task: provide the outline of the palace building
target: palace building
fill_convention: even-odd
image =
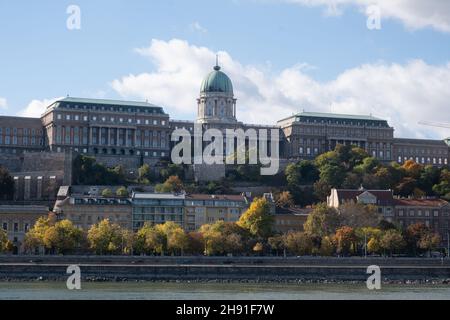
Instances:
[[[69,170],[71,160],[78,154],[94,155],[98,161],[110,167],[120,164],[134,172],[144,163],[155,164],[162,160],[169,160],[172,146],[171,135],[174,130],[182,128],[194,133],[194,124],[201,125],[202,130],[214,128],[223,132],[227,129],[241,129],[245,131],[266,129],[269,134],[277,132],[280,158],[286,162],[313,158],[322,153],[334,149],[337,144],[355,145],[364,149],[371,155],[384,162],[396,161],[401,164],[410,159],[422,164],[441,166],[448,165],[450,155],[449,140],[426,140],[399,138],[394,136],[394,128],[390,126],[386,120],[377,118],[371,115],[354,115],[308,112],[303,112],[278,121],[273,126],[247,124],[238,120],[236,116],[238,101],[234,94],[232,80],[216,65],[201,83],[197,106],[197,119],[193,121],[177,120],[171,119],[162,107],[145,102],[122,101],[66,97],[48,106],[41,118],[8,117],[4,116],[0,117],[0,164],[8,168],[17,178],[17,186],[23,189],[31,189],[30,194],[42,194],[42,198],[49,196],[35,186],[28,187],[24,185],[25,178],[36,182],[52,178],[58,185],[71,183],[71,175],[63,172]],[[202,167],[194,171],[208,179],[215,179],[224,174],[225,170],[214,168],[213,173]],[[53,161],[46,160],[60,153],[58,165]]]

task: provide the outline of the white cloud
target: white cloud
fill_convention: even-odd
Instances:
[[[439,66],[429,65],[420,60],[413,60],[404,65],[380,63],[364,65],[347,70],[332,81],[326,82],[317,81],[307,74],[308,68],[306,64],[299,64],[275,74],[267,67],[244,65],[235,60],[227,52],[220,52],[220,59],[223,71],[229,75],[233,82],[235,95],[238,100],[237,115],[240,121],[251,123],[273,124],[278,120],[303,110],[311,111],[374,115],[388,120],[390,125],[396,128],[396,136],[411,137],[428,137],[443,138],[449,135],[448,130],[418,125],[421,120],[448,122],[450,111],[448,104],[450,93],[447,86],[450,82],[450,64]],[[169,41],[153,40],[149,47],[135,50],[140,54],[149,58],[155,64],[155,71],[125,76],[112,82],[112,87],[124,98],[145,99],[164,106],[173,119],[194,118],[197,112],[196,101],[202,79],[210,71],[215,61],[215,53],[207,48],[190,45],[185,41],[175,39]]]
[[[33,100],[29,103],[27,107],[20,112],[19,111],[19,116],[30,117],[40,117],[45,111],[47,107],[56,101],[62,99],[62,97],[57,98],[40,100]]]
[[[7,100],[4,98],[0,97],[0,108],[6,108],[7,106]]]
[[[408,28],[413,30],[428,27],[444,32],[450,32],[450,1],[444,0],[272,0],[275,1],[288,2],[310,7],[317,6],[324,6],[328,15],[337,15],[341,14],[345,7],[351,5],[356,6],[365,14],[368,6],[377,5],[381,11],[381,18],[386,20],[386,18],[399,20]]]
[[[203,33],[207,33],[208,31],[207,29],[200,25],[200,24],[197,20],[189,25],[190,30],[196,32]]]

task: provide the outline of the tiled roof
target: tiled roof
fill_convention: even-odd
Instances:
[[[447,201],[440,199],[395,199],[395,205],[398,206],[408,206],[427,207],[442,207],[449,204]]]
[[[337,189],[337,193],[338,197],[340,203],[347,201],[355,201],[358,196],[366,192],[374,195],[377,199],[377,204],[382,205],[393,205],[394,200],[393,195],[391,190],[361,190],[341,189]]]

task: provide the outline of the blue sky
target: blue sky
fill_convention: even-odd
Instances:
[[[320,0],[316,6],[304,5],[301,1],[258,1],[254,0],[228,1],[161,1],[77,0],[69,1],[43,0],[39,1],[1,0],[0,8],[0,97],[7,101],[1,112],[8,115],[22,114],[32,101],[45,101],[70,94],[74,96],[148,100],[165,106],[173,118],[195,118],[195,98],[200,84],[197,75],[189,77],[186,72],[169,71],[171,76],[177,77],[177,87],[166,80],[161,84],[175,91],[189,90],[184,101],[174,100],[151,91],[155,84],[136,84],[132,89],[125,82],[127,76],[160,75],[164,52],[145,54],[136,52],[135,48],[152,48],[152,38],[170,44],[170,40],[177,39],[187,44],[189,48],[181,60],[190,63],[190,53],[197,48],[205,48],[212,52],[222,51],[225,73],[228,67],[242,97],[242,120],[270,122],[267,118],[254,116],[258,104],[266,108],[275,103],[282,114],[292,113],[305,107],[323,112],[327,103],[334,104],[329,110],[368,113],[373,108],[396,125],[405,127],[400,133],[425,137],[438,137],[445,134],[442,130],[419,127],[420,133],[409,131],[404,119],[393,114],[380,112],[380,108],[390,108],[389,102],[398,98],[378,99],[372,106],[351,95],[353,91],[343,87],[339,77],[355,79],[352,75],[359,71],[373,77],[372,66],[381,72],[395,73],[396,66],[402,69],[399,81],[414,83],[413,76],[424,72],[432,80],[449,69],[450,33],[446,31],[448,12],[442,12],[444,28],[432,24],[411,28],[411,21],[422,19],[420,10],[411,9],[412,15],[406,20],[392,11],[382,20],[382,30],[369,30],[366,26],[367,17],[360,5],[342,5],[342,13],[330,16]],[[72,4],[78,5],[81,10],[81,30],[66,29],[67,7]],[[435,101],[437,110],[442,107],[442,90],[410,99]],[[280,84],[287,86],[269,97],[261,90]],[[317,97],[295,96],[295,90],[309,92],[316,90]],[[202,72],[207,72],[214,62],[213,58],[204,60]],[[263,72],[264,81],[254,80],[254,71]],[[331,95],[329,100],[320,102],[320,95]],[[412,85],[405,88],[405,94],[415,91]],[[380,6],[388,12],[389,8],[380,0]],[[450,115],[447,110],[446,119],[428,119],[450,121]],[[396,105],[396,112],[401,111],[402,106]],[[176,56],[175,45],[170,51]],[[186,78],[186,86],[179,85]],[[382,90],[371,93],[379,95]],[[419,61],[417,66],[410,61]],[[178,68],[188,68],[181,64]]]

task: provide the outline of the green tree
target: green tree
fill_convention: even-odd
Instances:
[[[150,166],[147,164],[143,164],[138,170],[138,179],[139,183],[145,184],[149,184],[151,180],[152,176],[152,174]]]
[[[266,239],[273,234],[273,230],[274,218],[270,211],[270,205],[268,201],[264,198],[255,198],[251,204],[248,210],[242,214],[237,224],[241,227],[247,230],[254,236],[258,238]]]
[[[308,216],[306,221],[304,224],[304,228],[305,232],[315,236],[323,237],[334,233],[339,226],[341,222],[338,212],[334,208],[330,208],[325,204],[320,204],[315,206],[312,212]]]
[[[119,197],[128,197],[129,195],[128,191],[126,187],[121,187],[116,190],[116,195]]]
[[[108,197],[112,197],[113,195],[113,191],[112,193],[111,189],[106,188],[104,189],[103,189],[101,194],[102,196],[107,198]]]

